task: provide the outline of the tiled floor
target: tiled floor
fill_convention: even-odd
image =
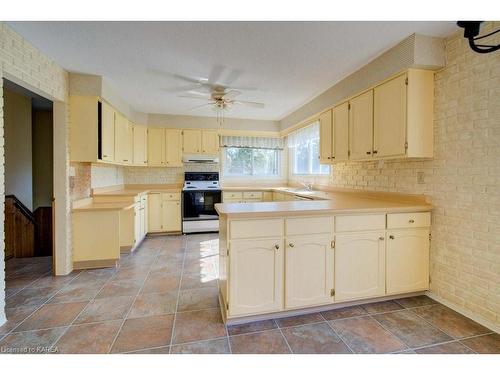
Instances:
[[[478,324],[424,296],[352,307],[294,317],[268,320],[226,328],[222,322],[217,300],[217,266],[218,240],[215,234],[160,237],[149,237],[134,254],[123,257],[118,268],[76,272],[69,276],[55,277],[50,275],[50,258],[15,259],[7,262],[6,303],[7,323],[0,328],[0,352],[38,350],[44,352],[75,353],[354,353],[500,353],[500,336]]]

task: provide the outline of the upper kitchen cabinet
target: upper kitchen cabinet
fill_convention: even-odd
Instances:
[[[428,70],[410,69],[387,80],[333,108],[331,133],[326,125],[321,128],[320,137],[321,152],[320,157],[322,163],[351,160],[365,160],[399,158],[429,158],[433,156],[433,111],[434,89],[434,72]],[[331,149],[331,155],[327,155],[329,144]]]
[[[213,155],[219,153],[219,136],[216,130],[186,129],[182,131],[183,139],[183,154],[204,154]]]
[[[319,116],[320,133],[320,153],[319,157],[322,164],[329,163],[331,160],[334,152],[333,145],[333,140],[332,117],[332,111],[328,110]]]
[[[183,153],[188,154],[197,154],[201,152],[201,148],[202,144],[201,139],[201,131],[196,129],[186,129],[182,131],[183,139]]]
[[[148,135],[148,166],[165,166],[165,129],[161,128],[148,128]]]
[[[203,130],[201,131],[202,147],[202,153],[205,154],[218,154],[219,150],[219,136],[218,131],[212,130]]]
[[[122,115],[118,113],[115,113],[115,162],[122,164],[132,164],[133,154],[133,145],[134,139],[133,134],[133,130],[132,126],[128,120]]]
[[[373,90],[370,90],[354,98],[349,101],[349,138],[350,160],[358,160],[365,159],[371,156],[373,143]]]
[[[182,167],[182,130],[178,129],[165,129],[165,162],[166,166],[171,167]]]
[[[95,97],[87,96],[70,96],[69,100],[70,106],[69,116],[70,120],[70,157],[71,161],[86,162],[115,162],[115,111],[111,106]]]
[[[333,130],[332,134],[333,138],[332,143],[332,161],[344,161],[348,160],[349,154],[348,155],[349,145],[349,102],[344,103],[339,105],[334,108],[332,113],[333,121]]]
[[[147,128],[146,126],[134,125],[133,128],[133,164],[137,166],[147,166],[147,158],[148,154],[147,153],[148,147]]]

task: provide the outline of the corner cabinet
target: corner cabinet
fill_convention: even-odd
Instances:
[[[231,276],[229,282],[229,313],[232,315],[253,314],[270,312],[282,309],[283,263],[284,258],[281,237],[257,240],[252,239],[231,241],[229,266],[231,270]]]

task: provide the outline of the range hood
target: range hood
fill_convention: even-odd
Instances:
[[[203,155],[193,154],[191,155],[184,155],[183,158],[183,162],[186,163],[219,163],[219,159],[217,155]]]

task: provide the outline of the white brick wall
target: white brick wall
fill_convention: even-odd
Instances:
[[[432,224],[431,263],[431,291],[444,301],[449,302],[471,315],[479,317],[493,326],[500,327],[500,52],[484,55],[472,52],[460,32],[446,40],[447,56],[447,66],[435,75],[435,98],[434,159],[430,161],[386,161],[380,169],[377,162],[335,164],[330,184],[338,187],[424,194],[429,197],[435,207]],[[482,34],[500,28],[500,22],[484,24]],[[425,183],[417,184],[417,172],[424,172]],[[500,43],[500,35],[496,34],[494,44]]]
[[[61,274],[69,269],[71,261],[70,250],[70,235],[69,188],[67,179],[68,171],[68,127],[67,108],[68,76],[65,71],[11,29],[5,23],[0,23],[0,90],[0,150],[0,189],[2,194],[1,203],[0,232],[0,325],[5,321],[4,310],[4,290],[5,286],[4,259],[4,144],[3,117],[3,98],[2,79],[6,78],[56,102],[55,107],[55,151],[58,157],[55,161],[56,168],[56,203],[60,214],[56,223],[56,246],[63,251],[58,251],[58,267]],[[59,111],[60,117],[56,118],[56,107]]]

